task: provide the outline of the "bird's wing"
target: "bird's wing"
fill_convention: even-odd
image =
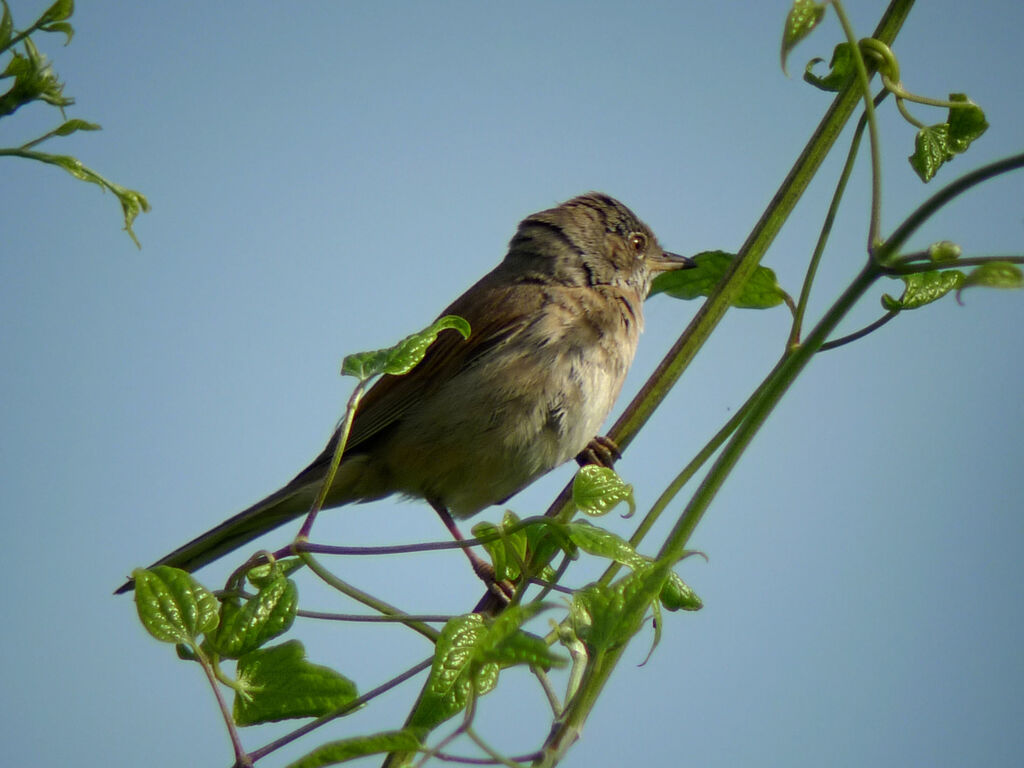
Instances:
[[[521,332],[530,322],[543,300],[539,292],[517,290],[515,286],[488,286],[486,277],[440,314],[457,314],[470,322],[471,336],[466,340],[454,330],[443,330],[419,364],[406,375],[384,375],[369,389],[359,404],[346,445],[346,453],[357,450],[397,421],[411,408],[494,347]],[[321,476],[326,465],[330,463],[339,435],[336,430],[322,453],[288,485],[297,486]]]
[[[349,448],[355,448],[399,419],[409,409],[494,347],[520,332],[526,324],[530,308],[522,306],[523,292],[511,291],[507,288],[476,292],[472,304],[459,300],[442,313],[459,315],[469,322],[472,332],[467,340],[453,330],[443,331],[418,365],[406,375],[385,375],[364,395],[354,420],[348,442]]]
[[[463,316],[471,325],[471,335],[466,341],[455,331],[443,331],[413,371],[403,376],[384,375],[366,394],[355,415],[346,451],[362,446],[393,424],[420,401],[494,347],[525,329],[544,301],[543,292],[518,290],[515,286],[497,286],[486,277],[441,313]],[[306,513],[332,459],[339,434],[336,430],[324,451],[284,487],[154,563],[172,565],[191,571],[239,547],[257,536]],[[116,591],[123,592],[133,588],[134,582],[130,580]]]

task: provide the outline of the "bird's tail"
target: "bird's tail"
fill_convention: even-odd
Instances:
[[[191,572],[246,544],[250,541],[308,512],[318,486],[293,482],[156,561],[152,566],[168,565]],[[130,579],[117,589],[115,595],[134,589],[134,580]]]

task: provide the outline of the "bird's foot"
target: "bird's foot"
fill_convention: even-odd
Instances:
[[[474,555],[470,559],[475,573],[487,587],[488,594],[492,595],[504,605],[510,604],[515,592],[515,587],[513,583],[507,580],[497,581],[493,566]]]
[[[576,457],[576,461],[581,466],[594,465],[612,469],[616,461],[622,457],[621,451],[613,440],[606,436],[595,436],[588,444]]]

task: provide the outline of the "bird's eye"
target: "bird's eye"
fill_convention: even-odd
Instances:
[[[630,234],[629,242],[635,253],[639,255],[642,255],[646,249],[647,245],[647,238],[643,233],[638,232]]]

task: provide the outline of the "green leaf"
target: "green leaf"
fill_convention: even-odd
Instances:
[[[62,22],[55,22],[42,27],[40,29],[45,32],[59,32],[66,35],[65,46],[71,43],[74,33],[74,29],[70,23]]]
[[[593,525],[583,520],[570,522],[567,526],[569,537],[579,548],[590,554],[606,558],[631,568],[645,566],[651,561],[636,552],[631,544],[614,533]]]
[[[533,519],[525,529],[530,573],[550,582],[555,576],[555,571],[549,564],[557,552],[564,551],[572,559],[576,558],[576,551],[567,535],[565,525],[553,518],[542,517]]]
[[[482,544],[490,555],[496,578],[516,581],[522,577],[521,564],[526,564],[531,575],[546,580],[554,579],[555,572],[548,564],[559,550],[568,551],[569,557],[575,557],[575,549],[567,537],[564,524],[550,517],[535,517],[522,521],[512,511],[506,511],[500,528],[488,522],[480,522],[471,529],[475,538],[496,538]]]
[[[520,564],[526,562],[528,541],[525,529],[519,529],[509,534],[508,530],[520,525],[521,521],[515,513],[506,511],[500,528],[488,522],[480,522],[472,528],[473,537],[480,538],[498,536],[494,540],[486,542],[482,545],[490,556],[497,580],[517,580],[521,574]]]
[[[928,249],[929,258],[934,262],[953,261],[959,259],[962,254],[962,248],[957,244],[951,241],[939,241],[930,245]]]
[[[496,686],[500,669],[516,664],[526,664],[547,669],[562,662],[561,658],[552,653],[544,641],[521,630],[521,624],[547,607],[541,603],[525,606],[512,606],[490,622],[477,613],[453,618],[446,623],[437,641],[431,672],[416,708],[406,726],[428,731],[461,712],[472,698],[484,695]]]
[[[920,130],[915,139],[915,150],[908,160],[923,182],[929,182],[944,163],[952,160],[955,155],[966,151],[972,142],[983,134],[988,126],[983,111],[963,94],[953,93],[950,97],[950,101],[964,106],[950,106],[946,123],[930,126]]]
[[[209,637],[211,644],[221,656],[236,659],[254,650],[288,630],[294,621],[298,599],[297,588],[292,580],[281,577],[261,588],[258,594],[243,603],[236,598],[224,601],[221,607],[220,622],[216,632]]]
[[[146,197],[141,193],[104,180],[103,184],[116,195],[121,205],[124,222],[124,229],[136,245],[141,248],[141,245],[133,230],[132,226],[139,213],[150,211],[150,206]]]
[[[648,607],[658,610],[655,602],[661,593],[672,571],[667,562],[655,561],[644,568],[638,568],[613,585],[622,596],[622,610],[613,629],[615,644],[627,642],[639,629]]]
[[[431,730],[463,710],[472,696],[482,695],[493,689],[497,681],[499,665],[493,661],[479,667],[476,663],[476,649],[488,633],[483,617],[478,614],[469,614],[451,619],[445,624],[437,641],[433,663],[429,678],[415,710],[407,723],[407,727],[420,728]]]
[[[78,119],[71,119],[66,121],[53,132],[57,136],[66,136],[80,130],[89,131],[101,130],[101,125]]]
[[[580,549],[590,554],[606,558],[626,566],[633,570],[650,567],[653,561],[649,558],[636,552],[630,543],[613,533],[582,520],[570,522],[567,526],[570,538]],[[698,610],[703,607],[703,603],[693,590],[674,572],[671,571],[658,598],[667,610]]]
[[[482,545],[490,556],[496,581],[517,579],[520,571],[516,562],[508,557],[506,542],[501,539],[501,528],[486,520],[473,526],[471,530],[473,537],[481,539],[493,536],[498,537],[493,540],[486,542]]]
[[[519,665],[548,670],[554,667],[563,667],[567,661],[553,652],[543,638],[523,631],[519,631],[504,640],[489,652],[488,657],[493,659],[502,668]]]
[[[829,66],[830,72],[823,77],[816,76],[812,71],[816,65],[824,61],[822,58],[814,58],[806,65],[803,80],[823,91],[836,92],[841,90],[854,78],[856,71],[855,61],[850,44],[845,42],[837,45],[834,50]]]
[[[577,508],[583,513],[594,516],[604,515],[624,501],[629,505],[629,512],[624,516],[628,517],[635,513],[636,506],[633,494],[633,486],[624,482],[613,469],[593,465],[588,465],[581,468],[574,479],[572,489],[572,499]]]
[[[964,274],[957,270],[945,270],[914,273],[900,277],[905,283],[903,295],[897,300],[887,293],[881,297],[882,307],[889,311],[896,311],[914,309],[924,306],[941,298],[951,291],[959,290],[963,284]]]
[[[218,602],[214,596],[185,571],[167,566],[157,566],[151,569],[136,569],[132,574],[135,584],[135,601],[139,617],[148,632],[162,642],[191,644],[195,643],[199,635],[210,632],[217,627],[218,619]]]
[[[388,731],[326,743],[296,761],[289,764],[286,768],[316,768],[343,763],[364,756],[394,752],[415,752],[421,748],[422,732],[415,729],[408,728],[398,731]]]
[[[815,28],[823,19],[825,12],[825,5],[811,0],[795,0],[787,16],[784,27],[781,48],[781,66],[784,73],[786,73],[786,62],[789,52]]]
[[[67,155],[52,155],[45,153],[37,153],[46,157],[37,158],[45,162],[55,165],[63,169],[78,179],[96,184],[102,187],[104,186],[98,175],[79,161],[75,157]]]
[[[915,152],[908,158],[913,168],[923,182],[928,182],[937,172],[944,163],[952,159],[954,155],[949,146],[948,124],[938,124],[918,130],[915,140]]]
[[[661,640],[663,621],[661,609],[658,601],[654,601],[650,605],[653,616],[653,636],[651,646],[646,656],[639,666],[645,665],[650,659]]]
[[[63,84],[59,82],[46,57],[40,54],[30,37],[22,40],[24,48],[24,55],[16,51],[11,51],[11,58],[1,77],[12,77],[16,80],[6,93],[0,96],[0,117],[12,113],[22,106],[33,101],[40,100],[57,107],[63,107],[74,103],[73,99],[63,96]]]
[[[73,0],[57,0],[40,16],[36,23],[39,26],[53,22],[62,21],[72,17],[74,10],[74,4]]]
[[[957,290],[957,300],[960,301],[960,295],[965,288],[977,286],[1004,289],[1018,289],[1024,286],[1024,274],[1019,267],[1009,262],[999,261],[991,261],[977,267],[967,274],[962,283]]]
[[[137,191],[125,188],[108,180],[83,164],[73,156],[52,154],[33,151],[25,154],[25,156],[63,169],[78,179],[92,183],[111,191],[118,199],[121,205],[125,224],[124,229],[136,245],[140,244],[132,228],[133,222],[141,212],[148,212],[150,208],[147,198]],[[4,113],[0,109],[0,117]]]
[[[615,616],[622,611],[622,597],[611,587],[599,583],[595,583],[574,592],[569,615],[574,634],[590,652],[607,649],[612,645],[612,632]]]
[[[697,611],[703,607],[703,602],[690,586],[688,585],[673,571],[669,575],[659,595],[660,602],[669,611],[683,610],[688,611]]]
[[[967,150],[971,143],[982,135],[989,127],[983,111],[964,94],[960,93],[953,93],[948,97],[951,102],[965,104],[961,107],[950,107],[947,120],[949,145],[951,150],[956,153],[961,153]]]
[[[336,711],[357,698],[356,687],[350,680],[328,667],[313,664],[306,660],[304,648],[301,642],[293,640],[273,647],[255,650],[241,657],[237,665],[237,678],[245,693],[236,693],[233,710],[234,720],[239,726],[244,726],[287,719],[322,716]]]
[[[668,563],[657,561],[648,563],[611,585],[592,584],[576,592],[570,610],[570,619],[575,634],[585,645],[591,655],[616,647],[626,642],[639,630],[645,613],[661,592],[671,572]]]
[[[475,652],[475,664],[482,665],[494,662],[502,668],[518,665],[525,665],[547,670],[554,666],[562,666],[566,661],[553,652],[542,638],[526,632],[521,629],[522,624],[550,606],[543,603],[531,603],[527,605],[517,605],[508,607],[488,625],[486,633],[481,637]]]
[[[678,299],[689,300],[709,296],[721,281],[736,255],[721,251],[706,251],[698,254],[692,258],[697,264],[696,268],[663,273],[656,278],[651,291],[651,296],[662,291]],[[775,273],[767,267],[758,266],[731,306],[739,308],[762,309],[774,307],[784,302],[786,293],[779,286]]]
[[[2,16],[0,16],[0,51],[3,51],[9,44],[12,37],[13,29],[13,22],[8,5],[6,0],[0,0],[2,4],[3,10]]]
[[[303,561],[297,557],[292,557],[276,560],[272,563],[267,563],[253,567],[246,572],[246,577],[251,584],[258,589],[262,588],[282,577],[287,577],[304,566]]]
[[[379,374],[401,375],[408,372],[421,361],[430,345],[434,343],[441,330],[454,329],[467,339],[470,334],[470,327],[467,321],[457,316],[449,315],[440,318],[427,328],[404,339],[392,347],[373,351],[352,354],[345,357],[342,364],[342,374],[353,376],[365,381]]]

